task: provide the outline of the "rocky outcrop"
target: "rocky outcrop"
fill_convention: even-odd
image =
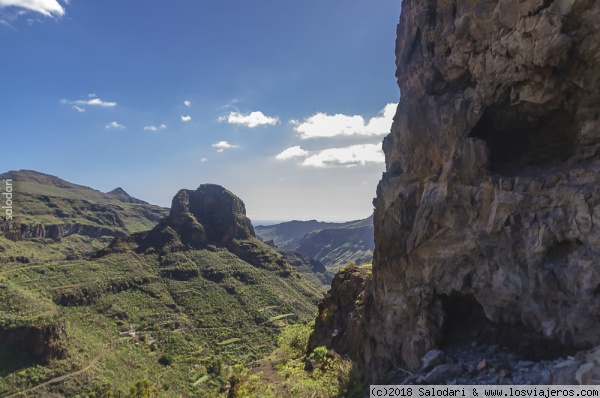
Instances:
[[[35,225],[19,224],[17,223],[14,229],[9,228],[5,233],[5,237],[15,240],[38,238],[43,238],[55,240],[60,240],[61,238],[76,234],[93,238],[99,238],[105,236],[119,237],[126,236],[124,232],[120,230],[106,227],[100,227],[95,225],[75,224],[61,224],[45,225],[39,224]]]
[[[235,239],[245,239],[255,236],[253,227],[250,220],[246,216],[245,206],[241,199],[221,186],[212,184],[204,184],[194,191],[184,189],[179,191],[173,199],[170,214],[159,223],[148,235],[150,239],[155,238],[162,242],[164,236],[175,233],[182,244],[194,247],[202,246],[210,243],[229,244]]]
[[[99,251],[97,255],[102,256],[115,251],[128,250],[132,248],[140,252],[151,251],[170,251],[206,248],[210,245],[223,247],[241,259],[257,267],[274,269],[284,276],[289,276],[293,270],[284,260],[282,256],[269,246],[256,238],[251,222],[247,217],[243,201],[235,195],[221,186],[213,184],[204,184],[194,191],[182,189],[175,195],[169,215],[160,221],[152,230],[115,239],[107,249]]]
[[[61,359],[66,357],[67,353],[65,342],[66,335],[64,321],[61,319],[51,323],[32,326],[24,326],[13,328],[0,328],[0,338],[1,344],[14,346],[23,351],[33,358],[44,363],[54,359]]]
[[[366,337],[362,331],[365,301],[366,286],[370,283],[370,268],[361,268],[354,266],[349,266],[336,274],[332,282],[331,287],[318,307],[319,314],[315,321],[314,330],[309,339],[307,349],[308,353],[312,352],[316,347],[325,346],[336,351],[339,355],[344,355],[354,348],[363,344],[361,340]]]
[[[421,356],[451,339],[452,325],[469,323],[473,311],[483,314],[479,321],[501,325],[516,334],[524,330],[532,333],[532,341],[573,351],[600,344],[600,264],[598,260],[600,239],[600,93],[600,3],[590,0],[404,0],[397,38],[397,76],[402,96],[392,129],[383,144],[387,168],[379,184],[375,203],[375,246],[372,287],[367,293],[362,332],[366,337],[351,353],[374,380],[380,372],[395,366],[418,370]]]

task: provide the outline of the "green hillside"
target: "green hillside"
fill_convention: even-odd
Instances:
[[[0,174],[0,179],[11,179],[13,188],[13,206],[14,220],[8,225],[9,231],[4,236],[13,240],[32,238],[46,238],[56,240],[73,235],[77,235],[94,239],[103,239],[106,244],[107,238],[126,235],[126,234],[150,229],[169,213],[167,209],[152,205],[130,196],[119,187],[107,194],[87,187],[74,184],[56,177],[33,171],[21,170]]]
[[[319,292],[284,260],[282,255],[257,239],[239,198],[217,185],[204,185],[195,191],[182,190],[175,196],[170,214],[157,224],[151,219],[143,220],[142,203],[127,203],[103,193],[33,173],[32,178],[18,185],[22,200],[27,200],[26,225],[46,225],[65,220],[87,220],[92,225],[124,233],[117,238],[88,236],[75,233],[56,238],[14,236],[0,238],[0,397],[22,392],[20,396],[43,397],[105,396],[118,396],[119,392],[152,390],[155,397],[207,397],[224,396],[232,380],[255,359],[271,351],[281,328],[287,324],[314,319]],[[139,218],[139,225],[155,225],[151,230],[133,233],[116,219],[101,218],[92,208],[122,217],[121,211]],[[48,203],[57,204],[65,214],[60,216],[45,213],[53,209]],[[51,184],[46,192],[44,184]]]

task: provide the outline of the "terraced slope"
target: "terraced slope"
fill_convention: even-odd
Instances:
[[[0,397],[27,390],[28,396],[74,396],[94,391],[99,396],[135,389],[152,389],[158,397],[212,397],[225,394],[240,368],[272,349],[280,328],[290,322],[304,321],[314,317],[319,294],[314,286],[303,278],[274,250],[255,237],[241,200],[220,186],[205,185],[194,191],[182,190],[175,196],[170,214],[151,230],[119,237],[108,246],[90,255],[59,256],[70,250],[70,243],[84,244],[78,234],[62,237],[59,242],[26,238],[15,241],[0,236],[0,293],[4,303],[0,308]],[[53,252],[47,249],[41,257],[35,249],[44,246],[61,246]]]

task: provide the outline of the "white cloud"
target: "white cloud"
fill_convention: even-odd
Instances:
[[[190,107],[191,105],[191,101],[187,100],[186,101],[185,99],[184,104],[186,107]]]
[[[78,106],[75,105],[71,108],[80,113],[82,113],[86,111],[85,108],[82,108]]]
[[[365,144],[361,145],[356,145],[344,148],[336,148],[326,149],[310,156],[303,161],[302,166],[324,167],[337,166],[351,166],[384,163],[385,159],[380,144]]]
[[[146,126],[145,125],[144,130],[152,131],[156,131],[164,129],[165,129],[168,127],[164,124],[162,124],[158,126],[150,125],[152,126]]]
[[[182,114],[181,119],[183,122],[187,122],[191,120],[191,116],[187,115],[189,116],[183,116]]]
[[[286,160],[305,156],[309,154],[310,153],[303,149],[299,146],[294,146],[289,148],[288,148],[283,151],[274,157],[277,159],[280,160]]]
[[[105,126],[106,129],[124,129],[125,127],[125,126],[115,121],[113,121]]]
[[[104,101],[100,99],[95,97],[91,97],[90,93],[90,99],[86,100],[77,100],[73,101],[65,99],[60,99],[60,103],[64,104],[68,104],[82,106],[89,106],[110,107],[114,107],[118,104],[116,102],[112,102]]]
[[[204,157],[203,157],[199,160],[202,162],[207,162],[208,160],[208,158]]]
[[[217,148],[217,152],[221,153],[222,152],[226,149],[238,148],[238,145],[233,145],[226,141],[220,141],[211,145],[216,148]]]
[[[0,8],[9,7],[17,7],[40,13],[46,16],[61,16],[65,14],[64,8],[59,4],[57,0],[0,0]]]
[[[378,116],[374,117],[367,121],[363,116],[357,115],[350,116],[341,114],[329,115],[320,112],[308,118],[301,122],[296,120],[290,120],[290,124],[295,125],[294,130],[304,139],[319,137],[328,137],[358,135],[369,136],[384,135],[389,133],[390,129],[396,109],[397,104],[391,103],[385,106],[380,112]]]
[[[222,122],[226,121],[230,124],[236,124],[243,125],[250,128],[254,128],[260,125],[275,125],[279,123],[278,118],[274,117],[270,117],[265,115],[260,111],[254,111],[249,114],[245,115],[238,112],[230,112],[228,116],[222,116],[218,118],[218,122]]]

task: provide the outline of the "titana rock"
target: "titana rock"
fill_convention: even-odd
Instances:
[[[255,236],[251,221],[247,218],[244,203],[235,195],[221,186],[213,184],[203,184],[195,191],[183,189],[178,192],[173,199],[170,214],[164,219],[150,232],[150,236],[159,236],[169,232],[165,229],[175,231],[182,243],[191,246],[201,246],[210,243],[228,244],[235,239],[247,239]]]
[[[354,334],[339,339],[356,344],[345,348],[373,380],[391,368],[418,369],[424,353],[448,344],[470,330],[487,342],[501,344],[532,358],[562,354],[600,345],[600,79],[600,2],[589,0],[404,0],[397,32],[397,75],[401,98],[390,134],[383,141],[387,169],[379,183],[375,205],[375,246],[372,283],[367,285],[365,304],[347,319],[362,319],[361,327],[341,328]]]

